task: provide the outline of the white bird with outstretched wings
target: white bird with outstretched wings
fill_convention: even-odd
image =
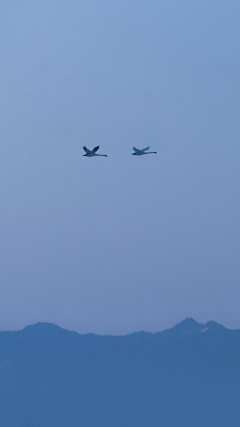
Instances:
[[[142,149],[138,149],[135,147],[133,147],[134,153],[131,154],[133,155],[142,155],[147,154],[156,153],[158,152],[147,152],[147,150],[149,150],[150,146],[147,147]]]
[[[107,155],[97,154],[96,152],[98,151],[99,147],[99,146],[94,147],[92,150],[90,150],[85,146],[84,145],[83,150],[84,150],[86,154],[82,156],[90,157],[97,156],[103,156],[107,157]]]

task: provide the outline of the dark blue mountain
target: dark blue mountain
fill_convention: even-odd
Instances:
[[[229,330],[214,322],[200,324],[191,319],[187,319],[171,329],[155,334],[141,332],[121,337],[115,336],[80,335],[74,332],[70,332],[51,324],[41,323],[27,327],[19,332],[0,332],[0,427],[22,427],[26,426],[45,427],[116,427],[120,426],[129,427],[193,427],[240,427],[240,330]]]

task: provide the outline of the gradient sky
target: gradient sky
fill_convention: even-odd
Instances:
[[[181,0],[1,0],[0,5],[0,127],[1,133],[0,156],[1,209],[0,330],[17,329],[39,321],[50,322],[81,333],[122,334],[143,330],[155,332],[172,326],[187,317],[203,322],[214,320],[231,328],[240,328],[240,199],[239,195],[240,161],[240,5],[239,0]],[[108,157],[84,158],[82,148],[83,144],[90,148],[100,144],[100,152]],[[133,145],[142,148],[148,146],[159,154],[139,157],[131,155]]]

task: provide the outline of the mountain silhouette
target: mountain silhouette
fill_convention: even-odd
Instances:
[[[240,331],[227,329],[212,321],[205,324],[198,323],[189,317],[171,329],[156,333],[139,332],[124,336],[100,336],[92,334],[83,335],[65,330],[53,324],[39,323],[14,332],[0,332],[0,427],[24,427],[34,423],[35,427],[103,427],[118,426],[133,427],[137,426],[164,427],[211,427],[240,426]]]

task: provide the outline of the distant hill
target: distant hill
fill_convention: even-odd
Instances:
[[[229,330],[214,322],[200,324],[188,318],[171,329],[155,334],[141,332],[121,337],[117,336],[99,336],[92,334],[82,335],[64,330],[52,324],[40,323],[15,332],[0,332],[0,427],[7,427],[136,427],[211,427],[240,427],[240,330]]]

